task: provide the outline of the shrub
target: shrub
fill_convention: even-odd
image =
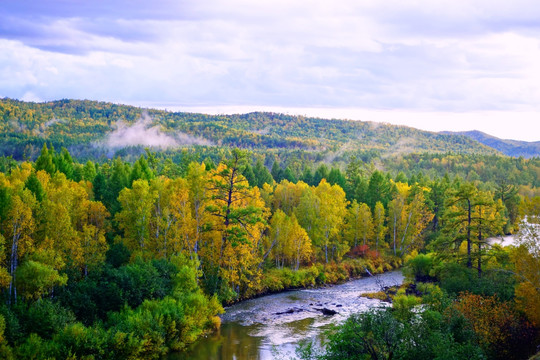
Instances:
[[[419,254],[411,258],[406,262],[404,272],[408,277],[413,279],[418,282],[422,282],[433,281],[434,279],[430,274],[432,271],[434,264],[434,258],[433,254]]]

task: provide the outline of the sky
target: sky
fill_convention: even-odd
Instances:
[[[91,0],[2,0],[0,16],[0,96],[32,101],[46,101],[67,98],[96,100],[181,111],[198,111],[210,113],[232,113],[265,110],[304,115],[402,124],[433,131],[477,129],[499,137],[533,141],[540,141],[540,3],[536,0],[424,0],[335,0],[331,1],[275,0]]]

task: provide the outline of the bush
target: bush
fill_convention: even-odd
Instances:
[[[452,295],[455,296],[462,292],[470,290],[472,287],[472,283],[477,275],[475,271],[457,263],[444,263],[441,267],[439,271],[440,287]]]
[[[23,330],[24,334],[28,335],[34,333],[45,339],[49,339],[68,325],[74,323],[76,320],[75,315],[70,310],[63,307],[58,302],[54,302],[49,299],[42,299],[28,306],[24,305],[17,306],[16,312],[21,324],[24,324]]]
[[[405,360],[430,359],[485,359],[483,352],[470,338],[462,341],[457,341],[452,330],[448,325],[448,319],[438,311],[427,310],[417,314],[409,310],[408,316],[402,316],[391,308],[372,309],[367,312],[353,315],[342,325],[338,327],[334,333],[330,335],[324,353],[319,356],[314,356],[313,348],[305,344],[296,352],[304,359],[316,358],[325,360],[344,359],[401,359]]]
[[[404,272],[407,276],[409,278],[413,279],[418,282],[427,282],[435,280],[431,275],[434,265],[434,254],[418,254],[407,261],[405,265]]]

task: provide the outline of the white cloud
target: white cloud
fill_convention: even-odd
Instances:
[[[189,105],[243,105],[299,107],[355,108],[409,112],[477,113],[491,111],[540,113],[540,3],[532,0],[500,1],[433,0],[416,2],[339,0],[335,1],[237,0],[223,1],[95,2],[80,4],[56,0],[44,6],[23,0],[7,0],[4,13],[0,17],[0,72],[0,93],[17,99],[32,93],[35,99],[83,98],[132,103],[155,102]]]

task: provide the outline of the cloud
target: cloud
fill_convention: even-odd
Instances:
[[[393,0],[383,2],[353,0],[294,2],[284,0],[189,1],[106,1],[76,2],[64,0],[41,2],[26,0],[6,0],[0,15],[0,88],[3,95],[18,98],[30,93],[37,99],[82,98],[137,104],[157,102],[188,106],[231,105],[397,109],[412,111],[540,111],[540,3],[532,0],[502,1],[447,1],[437,0],[413,3]]]
[[[162,132],[159,126],[152,126],[153,120],[145,112],[141,118],[136,121],[133,125],[129,125],[120,120],[116,124],[116,129],[112,132],[108,134],[102,144],[110,148],[115,149],[133,146],[140,146],[164,149],[174,148],[191,145],[202,145],[209,146],[213,144],[208,140],[180,132],[169,134]]]

